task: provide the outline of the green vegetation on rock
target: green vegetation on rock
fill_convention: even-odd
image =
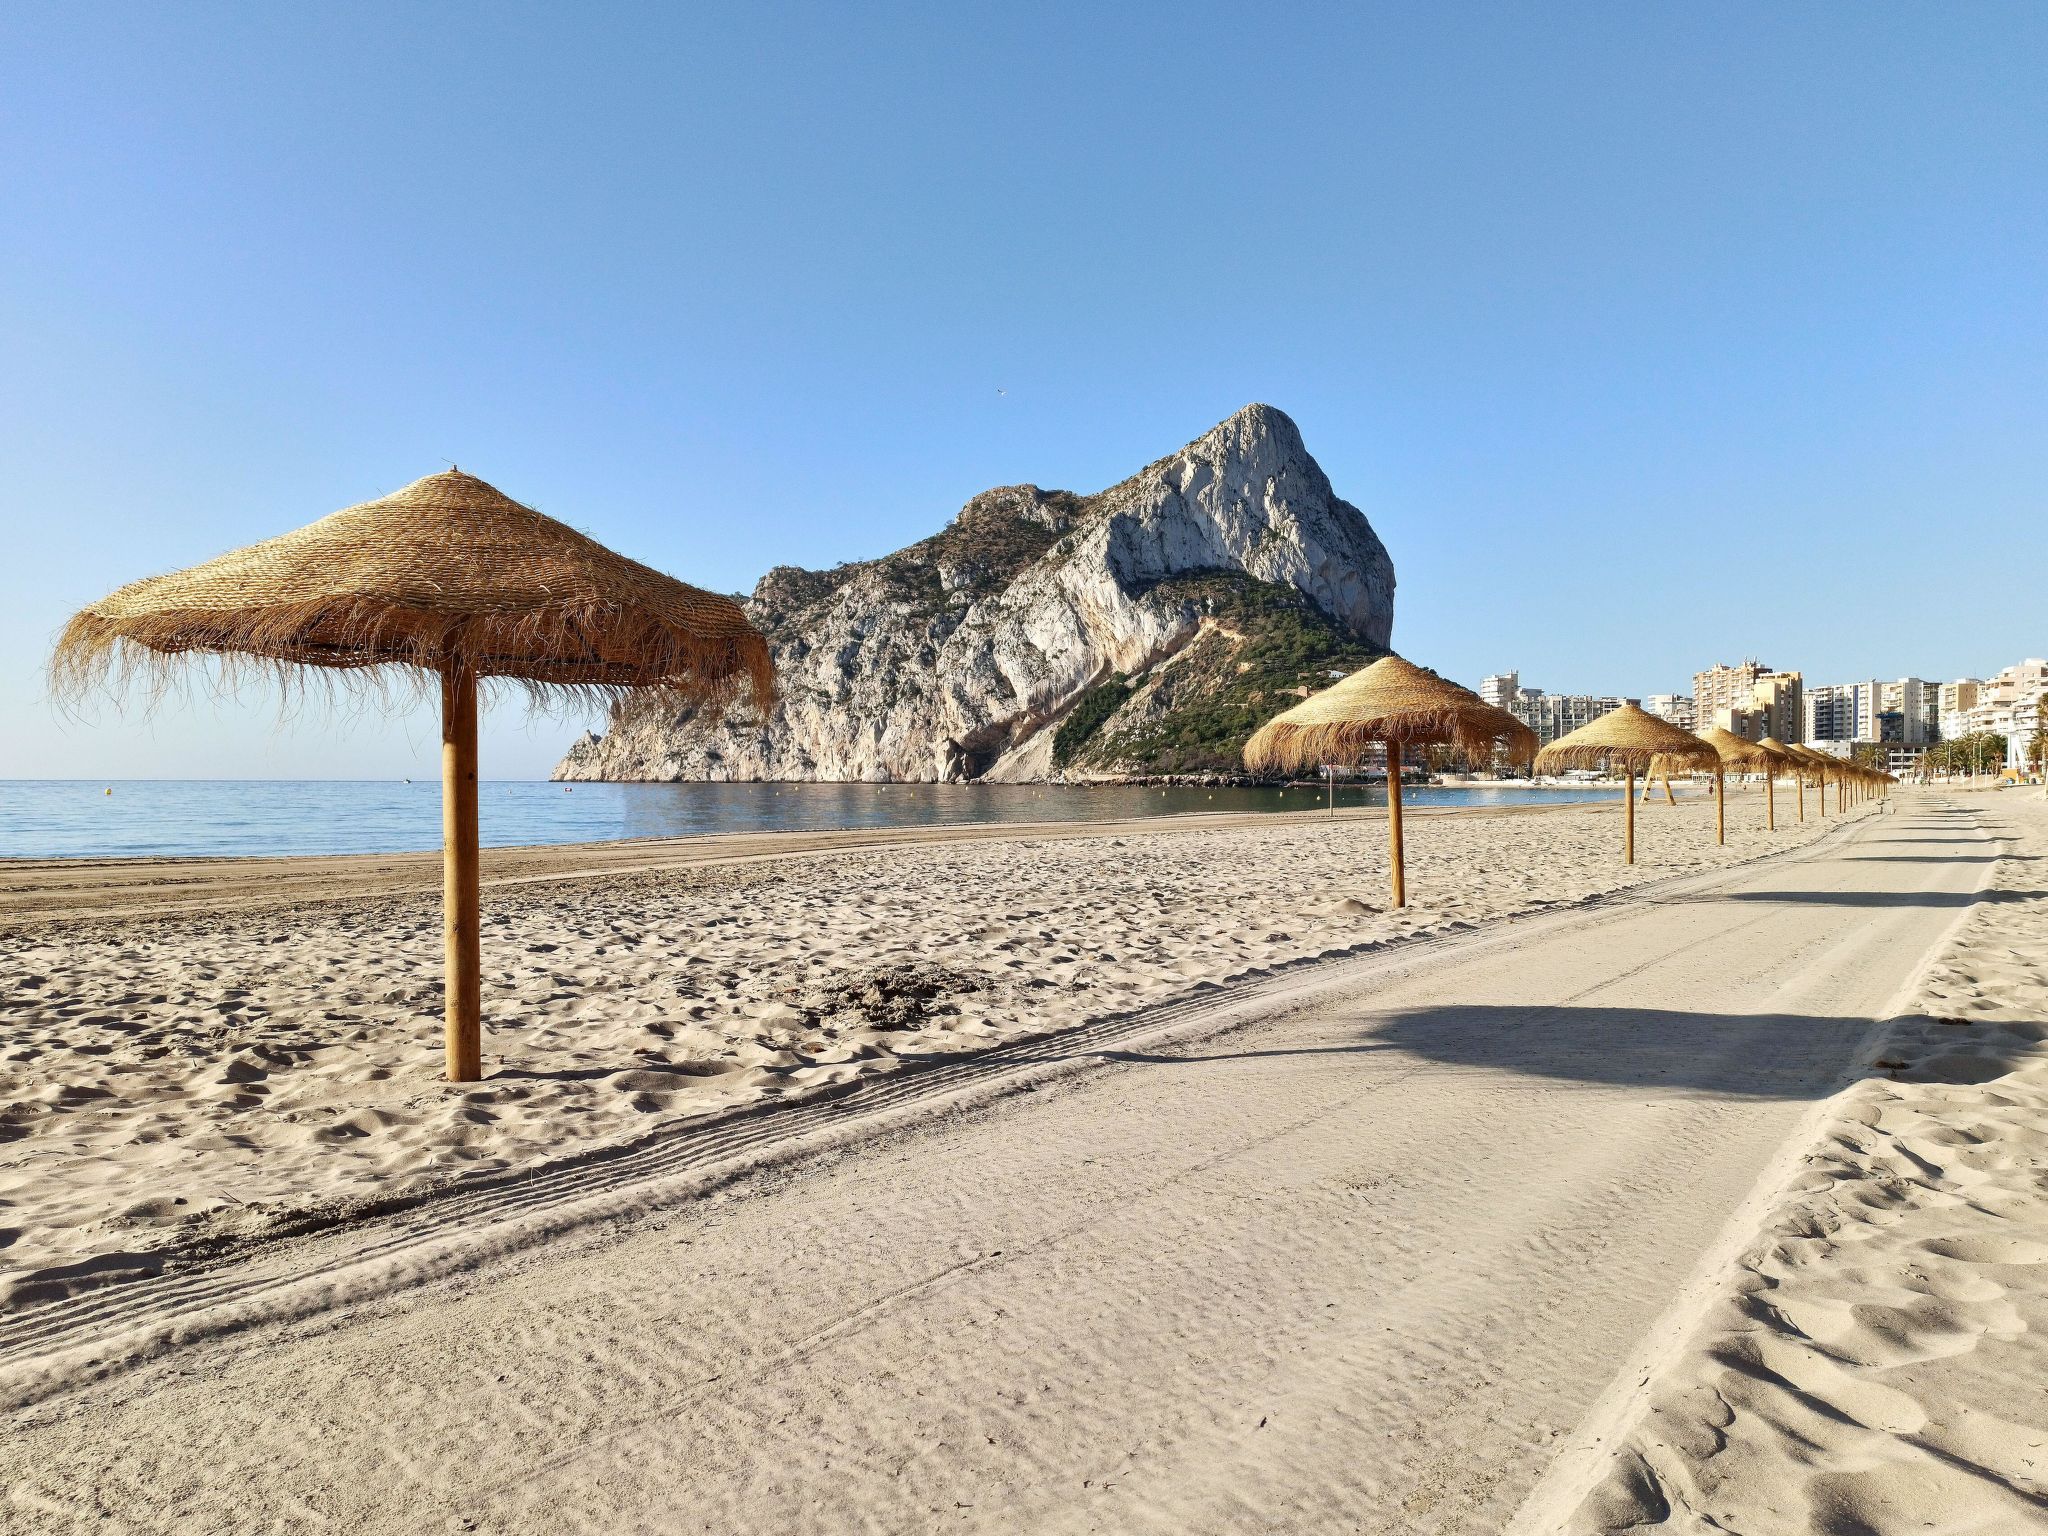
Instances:
[[[1055,768],[1065,768],[1089,739],[1129,697],[1133,690],[1128,680],[1118,675],[1087,691],[1075,703],[1054,735],[1052,758]]]
[[[1340,627],[1294,587],[1264,583],[1237,572],[1177,576],[1150,588],[1149,597],[1182,601],[1209,624],[1200,637],[1168,661],[1127,686],[1121,679],[1085,693],[1054,740],[1054,766],[1115,775],[1239,774],[1242,745],[1254,730],[1287,707],[1383,654]],[[1061,754],[1061,740],[1086,708],[1094,712]],[[1124,697],[1108,697],[1104,691],[1121,686]]]

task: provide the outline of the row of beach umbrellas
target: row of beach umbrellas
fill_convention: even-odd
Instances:
[[[59,638],[51,666],[53,693],[66,700],[138,677],[160,692],[191,657],[215,658],[228,684],[247,671],[272,674],[288,692],[310,667],[343,687],[395,678],[439,698],[443,736],[445,1075],[461,1083],[481,1077],[481,989],[477,726],[479,692],[508,684],[539,700],[579,694],[613,702],[654,695],[678,704],[750,696],[764,709],[774,690],[769,649],[735,602],[639,565],[453,467],[384,496],[184,571],[130,583],[75,615]],[[1376,746],[1387,757],[1392,905],[1406,905],[1401,788],[1404,751],[1447,745],[1480,762],[1500,753],[1543,772],[1592,767],[1627,775],[1625,857],[1633,863],[1635,776],[1711,768],[1719,786],[1725,771],[1764,767],[1767,787],[1788,762],[1803,788],[1805,776],[1844,792],[1890,778],[1799,748],[1712,732],[1697,738],[1630,704],[1542,749],[1524,722],[1433,673],[1390,654],[1271,720],[1245,746],[1245,765],[1259,773],[1358,763]]]
[[[1396,655],[1370,664],[1270,720],[1249,738],[1242,757],[1247,770],[1256,773],[1295,773],[1334,766],[1357,767],[1378,747],[1386,756],[1392,907],[1406,906],[1406,889],[1401,778],[1404,748],[1449,745],[1476,763],[1501,755],[1540,774],[1590,769],[1623,776],[1623,861],[1635,863],[1635,779],[1668,776],[1675,771],[1711,771],[1715,777],[1717,842],[1725,843],[1725,775],[1758,771],[1764,774],[1767,828],[1775,829],[1775,778],[1789,772],[1796,781],[1803,820],[1805,783],[1810,777],[1819,789],[1824,815],[1826,785],[1835,784],[1838,798],[1882,793],[1893,777],[1802,746],[1788,746],[1768,737],[1754,743],[1717,726],[1697,736],[1628,702],[1538,751],[1535,735],[1525,723],[1470,691]]]

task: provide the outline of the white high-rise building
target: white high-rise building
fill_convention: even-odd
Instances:
[[[1654,694],[1646,697],[1642,706],[1646,712],[1659,717],[1683,729],[1694,730],[1696,720],[1693,696],[1687,695],[1665,694]]]
[[[1539,689],[1523,689],[1505,707],[1534,731],[1541,747],[1622,706],[1623,701],[1620,697],[1548,694]]]
[[[1506,673],[1489,676],[1482,679],[1478,692],[1483,701],[1496,707],[1505,708],[1521,693],[1518,671],[1511,671]]]
[[[1916,677],[1886,682],[1874,680],[1835,685],[1818,685],[1805,690],[1803,709],[1807,742],[1849,743],[1862,742],[1924,747],[1937,739],[1940,690],[1934,685]]]
[[[2005,737],[2007,766],[2021,770],[2026,766],[2032,737],[2048,713],[2048,660],[2029,658],[1999,672],[1980,686],[1976,705],[1961,716],[1961,728],[1952,734],[1959,736],[1988,731]]]

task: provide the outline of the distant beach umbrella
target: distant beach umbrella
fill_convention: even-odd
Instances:
[[[331,669],[329,681],[377,683],[392,676],[428,691],[437,678],[443,717],[443,798],[447,1077],[464,1082],[480,1077],[480,919],[476,741],[479,686],[504,679],[537,700],[579,695],[614,700],[649,693],[696,701],[732,696],[744,686],[765,706],[773,686],[769,652],[736,603],[633,562],[469,475],[451,470],[188,570],[132,583],[78,613],[61,633],[51,665],[53,693],[70,700],[112,677],[138,673],[159,692],[179,663],[195,655],[219,657],[227,684],[254,670],[290,687],[303,667]]]
[[[1765,759],[1757,744],[1716,725],[1698,733],[1696,737],[1714,750],[1715,760],[1712,766],[1715,777],[1717,844],[1725,844],[1725,774],[1730,771],[1745,772],[1764,763]],[[1664,774],[1668,784],[1668,776],[1674,767],[1683,772],[1686,766],[1660,754],[1651,761],[1651,772]]]
[[[1510,713],[1487,704],[1474,693],[1400,657],[1391,654],[1355,672],[1267,722],[1246,743],[1242,759],[1250,772],[1295,772],[1335,765],[1357,767],[1373,745],[1383,746],[1387,757],[1391,904],[1405,907],[1405,862],[1400,778],[1403,748],[1448,744],[1474,759],[1489,759],[1498,745],[1512,761],[1527,762],[1536,746],[1534,733]]]
[[[1587,768],[1625,774],[1624,807],[1624,862],[1634,863],[1634,779],[1658,759],[1675,767],[1715,768],[1721,759],[1714,746],[1632,703],[1627,703],[1557,740],[1537,753],[1533,767],[1539,775]]]
[[[1843,766],[1837,759],[1801,744],[1787,746],[1786,751],[1798,763],[1803,764],[1816,783],[1819,814],[1824,818],[1826,814],[1826,785],[1832,780],[1840,784],[1839,771]]]
[[[1798,759],[1785,744],[1767,734],[1755,744],[1764,756],[1766,772],[1766,796],[1767,830],[1775,830],[1774,788],[1776,776],[1788,767],[1793,770],[1796,784]],[[1799,815],[1803,822],[1803,789],[1799,794]]]

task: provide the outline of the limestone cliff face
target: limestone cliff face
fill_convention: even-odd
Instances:
[[[1338,497],[1285,414],[1253,404],[1184,448],[1107,491],[1087,497],[1025,485],[977,495],[944,531],[896,554],[823,572],[780,567],[764,576],[746,606],[773,646],[780,696],[767,717],[628,709],[573,745],[554,777],[575,780],[1008,780],[1050,777],[1060,771],[1115,777],[1174,767],[1145,756],[1163,707],[1171,727],[1171,665],[1200,640],[1208,650],[1252,643],[1266,616],[1284,613],[1287,641],[1263,646],[1306,680],[1324,660],[1358,661],[1388,646],[1395,584],[1391,560],[1362,513]],[[1197,669],[1211,680],[1200,731],[1229,734],[1242,722],[1218,701],[1234,690],[1239,714],[1266,716],[1294,700],[1240,684],[1273,669],[1227,663]],[[1091,739],[1140,743],[1120,760],[1091,762],[1071,729],[1056,755],[1058,728],[1086,697]],[[1118,730],[1119,714],[1147,721],[1149,734]]]

